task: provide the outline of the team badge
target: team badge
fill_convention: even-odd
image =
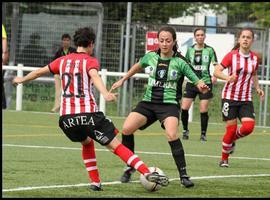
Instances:
[[[204,62],[209,62],[209,56],[207,55],[203,55],[203,59],[202,57],[203,61]]]
[[[166,72],[166,70],[159,70],[158,73],[159,78],[161,78],[161,79],[165,76]]]
[[[176,70],[172,70],[171,73],[170,77],[171,75],[171,79],[176,80],[177,78],[177,71]]]

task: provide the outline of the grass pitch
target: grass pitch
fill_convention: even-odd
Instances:
[[[235,153],[229,159],[230,168],[218,168],[221,152],[221,142],[225,128],[225,123],[211,123],[211,119],[208,127],[207,142],[199,141],[200,123],[190,123],[190,140],[182,141],[186,155],[187,169],[188,173],[195,184],[195,188],[187,189],[180,186],[179,177],[166,137],[158,122],[154,124],[146,130],[136,132],[135,139],[135,152],[149,166],[156,166],[163,170],[170,178],[170,185],[156,192],[146,192],[139,182],[139,172],[135,173],[131,183],[121,184],[119,180],[125,165],[119,158],[97,143],[95,143],[97,163],[99,169],[104,191],[100,192],[93,192],[88,189],[88,176],[81,157],[81,144],[73,143],[67,139],[58,126],[58,114],[26,112],[2,111],[2,186],[2,197],[38,198],[42,197],[53,198],[61,198],[76,197],[80,198],[111,197],[119,198],[124,197],[135,197],[139,198],[148,197],[152,198],[175,197],[270,197],[270,150],[269,145],[270,129],[257,127],[252,135],[237,141]],[[121,130],[124,118],[112,118],[113,122]],[[121,140],[120,133],[117,137]]]

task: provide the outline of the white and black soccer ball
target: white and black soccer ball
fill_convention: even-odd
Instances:
[[[153,182],[148,181],[145,177],[145,176],[141,174],[140,177],[140,181],[143,186],[146,190],[151,192],[160,190],[162,187],[161,185]],[[160,169],[156,167],[150,167],[148,168],[151,173],[154,172],[156,172],[161,175],[165,175],[165,173]]]

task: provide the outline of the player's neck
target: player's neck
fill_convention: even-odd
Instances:
[[[90,52],[89,48],[79,47],[77,47],[77,52],[80,53],[84,53],[89,54]]]
[[[204,43],[200,44],[197,43],[195,46],[195,48],[200,49],[204,48]]]

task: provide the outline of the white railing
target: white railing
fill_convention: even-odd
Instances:
[[[17,76],[22,77],[24,71],[33,71],[40,68],[34,67],[26,67],[21,64],[16,65],[18,66],[9,66],[5,65],[3,66],[3,70],[8,70],[17,71]],[[16,90],[16,110],[21,112],[22,108],[23,90],[23,84],[18,84]],[[125,75],[127,73],[123,72],[112,72],[105,70],[107,69],[102,69],[99,73],[105,85],[107,85],[107,78],[108,76],[121,77]],[[105,113],[106,113],[106,104],[105,100],[101,94],[100,93],[99,109]],[[36,81],[45,82],[54,82],[54,78],[50,77],[41,77],[36,79]],[[148,78],[148,75],[143,73],[138,73],[133,76],[135,78]],[[193,103],[191,107],[189,110],[189,121],[192,121],[193,117]],[[263,80],[259,80],[259,84],[268,86],[270,85],[270,81]],[[265,106],[264,113],[264,127],[266,124],[266,115],[267,109]],[[266,95],[265,100],[265,105],[267,105],[267,103],[268,99]],[[123,96],[127,96],[124,93],[128,91],[123,91]],[[222,80],[218,80],[218,82],[225,82]],[[266,90],[268,91],[267,87]],[[267,91],[266,94],[268,94]]]

